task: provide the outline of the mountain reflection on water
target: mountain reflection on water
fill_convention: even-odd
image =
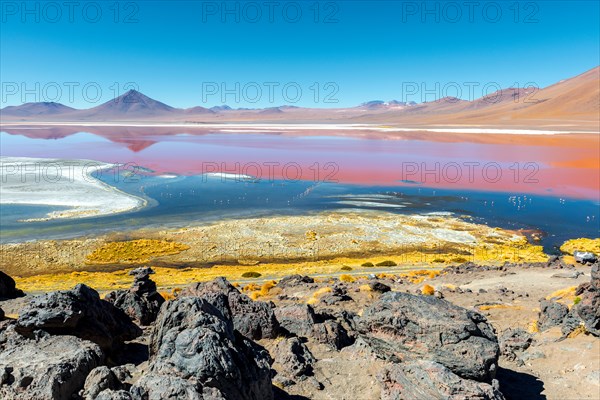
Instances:
[[[57,208],[3,205],[1,212],[2,242],[32,239],[70,237],[86,234],[151,226],[182,226],[198,221],[280,214],[301,214],[323,210],[352,209],[374,209],[400,213],[447,212],[469,216],[480,222],[511,229],[536,229],[544,232],[542,242],[548,249],[568,238],[583,236],[599,236],[598,197],[600,181],[597,148],[598,138],[587,135],[555,135],[546,137],[529,137],[505,135],[428,135],[407,132],[391,136],[371,131],[294,133],[214,133],[209,130],[178,131],[150,128],[87,128],[94,133],[64,129],[3,129],[1,156],[77,159],[88,159],[121,164],[118,168],[98,174],[99,179],[124,191],[148,198],[150,206],[137,212],[98,218],[23,223],[18,220],[39,217]]]

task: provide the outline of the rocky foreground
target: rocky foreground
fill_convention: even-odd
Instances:
[[[293,275],[274,282],[246,285],[241,291],[223,278],[187,286],[168,299],[158,293],[149,268],[134,269],[132,288],[107,293],[103,298],[94,289],[81,284],[68,291],[49,292],[30,298],[18,290],[10,276],[0,273],[0,330],[0,399],[14,399],[289,399],[316,398],[343,399],[474,399],[597,398],[600,367],[597,355],[600,326],[600,268],[597,262],[585,274],[555,258],[544,265],[481,267],[470,263],[448,268],[424,287],[420,281],[375,275],[360,279],[344,277],[317,281],[309,276]],[[550,271],[552,280],[577,282],[576,300],[567,302],[560,296],[541,299],[517,286],[510,288],[496,285],[532,273],[547,277]],[[552,361],[555,346],[578,348],[589,363],[560,377],[525,374],[525,368],[535,368],[540,360]],[[514,317],[528,318],[534,303],[540,309],[530,330]],[[563,386],[549,386],[543,395],[543,384],[565,378]],[[487,278],[496,281],[495,289],[483,289]],[[540,364],[540,370],[553,371],[549,364]]]

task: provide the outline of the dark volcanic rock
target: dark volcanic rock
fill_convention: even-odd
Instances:
[[[278,373],[292,379],[300,378],[313,375],[313,365],[316,360],[310,351],[302,341],[296,337],[284,339],[278,342],[273,351],[273,356],[275,363],[281,366]]]
[[[566,337],[574,331],[583,324],[583,323],[577,312],[576,307],[573,307],[565,317],[562,322],[561,327],[562,337]]]
[[[578,296],[590,290],[592,290],[592,286],[591,282],[586,282],[581,284],[576,288],[575,295]]]
[[[303,276],[298,274],[287,276],[282,278],[277,284],[278,287],[286,288],[287,287],[294,287],[299,285],[314,284],[314,279],[308,276]]]
[[[518,356],[530,347],[533,341],[533,336],[522,328],[509,328],[500,334],[499,340],[501,352],[507,359],[521,363]]]
[[[495,375],[499,353],[499,348],[494,330],[487,322],[486,318],[480,314],[457,306],[432,296],[419,296],[397,292],[388,292],[365,310],[359,322],[358,327],[360,333],[376,340],[371,343],[381,343],[375,350],[386,353],[393,351],[394,355],[385,354],[383,358],[392,358],[395,354],[399,358],[411,357],[438,362],[463,378],[489,382]]]
[[[345,328],[338,322],[334,320],[327,320],[322,323],[314,325],[312,336],[319,342],[327,345],[337,350],[339,350],[347,346],[352,345],[354,341],[348,334]]]
[[[375,280],[371,280],[368,284],[371,290],[376,292],[385,293],[390,291],[391,287]]]
[[[124,390],[120,390],[116,391],[111,389],[107,389],[99,393],[93,400],[133,400],[132,396],[129,392]]]
[[[270,373],[271,360],[267,351],[234,330],[233,323],[206,299],[183,296],[164,304],[158,316],[150,341],[150,352],[149,369],[131,389],[133,399],[191,399],[216,398],[250,400],[273,398]]]
[[[590,295],[583,297],[580,303],[576,307],[576,312],[583,322],[587,331],[596,336],[600,336],[600,294],[597,290],[594,295]]]
[[[0,324],[0,398],[7,399],[65,400],[76,394],[83,386],[88,373],[103,362],[104,356],[98,345],[72,336],[53,336],[44,334],[34,339],[28,339],[17,333],[14,328],[14,322],[5,321]]]
[[[504,397],[498,389],[498,382],[494,380],[492,385],[485,383],[463,379],[442,365],[433,361],[418,360],[389,365],[377,376],[382,388],[381,398],[385,400],[431,400],[436,399],[477,400],[504,400]]]
[[[600,263],[597,262],[592,266],[591,271],[591,283],[593,287],[594,287],[598,290],[600,290]]]
[[[273,395],[257,394],[251,392],[231,395],[223,392],[216,388],[208,386],[203,387],[199,393],[198,388],[192,379],[187,380],[177,376],[165,375],[158,375],[150,373],[145,375],[140,379],[138,384],[132,387],[130,391],[132,400],[233,400],[243,400],[247,399],[260,400],[264,399],[266,400],[273,399]],[[117,400],[114,397],[109,400]]]
[[[555,326],[560,326],[563,337],[566,337],[574,331],[582,326],[584,327],[586,331],[595,336],[600,336],[600,265],[596,262],[591,269],[591,281],[582,284],[578,286],[575,292],[579,299],[578,303],[573,305],[571,309],[566,305],[552,300],[542,300],[540,304],[540,311],[538,324],[538,328],[543,331]]]
[[[577,314],[584,324],[587,331],[596,336],[600,336],[600,263],[596,263],[592,266],[591,273],[591,281],[589,285],[583,293],[581,293],[581,301],[574,307]]]
[[[95,400],[101,392],[108,391],[112,391],[109,393],[104,393],[103,397],[114,396],[114,393],[122,390],[125,391],[126,387],[112,370],[105,366],[101,366],[92,370],[85,380],[83,396],[85,400]]]
[[[349,301],[353,299],[347,295],[347,291],[345,287],[341,285],[334,285],[331,292],[329,292],[320,297],[320,302],[327,305],[334,305],[340,302]]]
[[[50,292],[33,298],[30,302],[21,312],[17,321],[16,330],[25,336],[33,337],[38,329],[54,335],[72,335],[96,343],[104,350],[111,351],[121,346],[124,341],[132,340],[139,336],[142,332],[125,313],[108,302],[101,300],[97,292],[85,285],[79,284],[73,290]]]
[[[472,262],[467,262],[462,264],[450,266],[445,268],[441,273],[454,274],[466,274],[475,272],[488,270],[491,268],[495,269],[499,269],[501,267],[488,266],[484,266],[478,265]]]
[[[231,319],[232,315],[229,305],[229,294],[236,296],[241,293],[222,276],[211,281],[197,283],[185,288],[179,293],[179,297],[199,297],[205,299],[221,312],[224,317]]]
[[[180,297],[188,296],[204,298],[214,306],[221,311],[224,316],[232,319],[235,329],[250,339],[257,340],[264,338],[275,338],[279,331],[279,324],[275,316],[273,303],[254,301],[247,296],[241,293],[224,278],[221,277],[209,282],[198,283],[185,289],[180,293]]]
[[[569,267],[562,259],[561,257],[554,255],[555,256],[550,256],[546,264],[546,268],[561,269],[565,269]]]
[[[8,275],[1,271],[0,272],[0,299],[10,299],[24,296],[24,294],[21,290],[17,289],[14,279]]]
[[[358,322],[359,318],[357,314],[353,312],[345,310],[321,309],[318,314],[319,322],[330,320],[334,320],[338,322],[346,331],[349,337],[353,340],[357,334],[357,330]]]
[[[565,318],[569,312],[569,310],[567,306],[561,303],[555,301],[549,300],[543,300],[540,304],[540,309],[541,309],[538,321],[538,326],[539,330],[544,331],[551,328],[555,326],[560,326]]]
[[[302,304],[294,304],[287,306],[279,307],[275,308],[275,313],[278,320],[283,331],[301,337],[310,337],[337,350],[350,345],[354,342],[354,336],[356,325],[355,321],[356,315],[347,311],[336,311],[325,309],[317,314],[310,305]]]
[[[222,396],[218,390],[208,387],[203,389],[200,384],[196,384],[195,381],[185,379],[178,376],[168,375],[164,375],[153,373],[146,373],[130,390],[131,395],[134,400],[144,400],[148,399],[157,400],[202,400],[208,398],[222,399],[227,397]]]
[[[295,304],[292,305],[275,308],[275,314],[281,328],[287,332],[298,336],[309,337],[312,333],[314,325],[318,322],[317,317],[312,307],[306,304]]]
[[[165,300],[156,290],[156,284],[148,277],[155,272],[150,268],[145,267],[132,270],[129,274],[134,276],[135,280],[131,288],[127,290],[121,290],[108,293],[104,299],[122,310],[134,320],[143,325],[149,325],[155,320],[161,306]]]

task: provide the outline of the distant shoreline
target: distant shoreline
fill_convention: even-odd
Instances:
[[[544,129],[500,128],[493,128],[476,126],[448,127],[433,126],[427,127],[403,127],[381,124],[318,123],[273,123],[251,122],[239,123],[235,122],[213,123],[182,123],[178,122],[170,123],[118,122],[12,122],[0,122],[0,129],[6,127],[14,130],[19,129],[39,129],[51,127],[136,127],[159,128],[192,128],[215,129],[222,132],[231,133],[258,133],[263,132],[267,133],[294,130],[307,131],[314,130],[331,131],[335,130],[342,131],[359,131],[364,130],[382,132],[419,132],[506,135],[548,135],[571,134],[600,134],[597,130],[562,130]]]

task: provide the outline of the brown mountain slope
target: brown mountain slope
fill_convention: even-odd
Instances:
[[[583,118],[591,117],[598,121],[600,109],[600,66],[593,69],[573,78],[565,80],[543,89],[535,96],[541,101],[537,104],[534,104],[516,113],[515,116],[521,118],[530,118],[534,119],[538,118],[547,117],[553,118],[579,116]]]
[[[226,106],[213,108],[193,107],[185,110],[169,106],[135,91],[131,91],[116,99],[87,110],[74,110],[67,107],[65,112],[57,111],[47,112],[48,106],[39,103],[2,109],[1,118],[3,122],[52,121],[79,122],[124,121],[161,123],[250,122],[317,123],[365,123],[419,127],[427,126],[462,127],[476,126],[481,127],[556,129],[600,130],[600,67],[596,67],[578,76],[564,80],[540,90],[533,90],[529,88],[508,88],[473,101],[467,101],[448,97],[425,103],[400,106],[370,102],[358,107],[342,108],[324,108],[276,107],[261,109],[232,109]],[[45,111],[40,113],[39,108]]]
[[[452,126],[494,126],[522,128],[533,127],[541,128],[564,127],[599,130],[600,126],[600,66],[577,76],[564,80],[543,89],[520,88],[522,89],[508,88],[470,102],[465,101],[455,102],[450,99],[441,99],[434,102],[420,104],[407,109],[377,114],[364,115],[354,118],[356,122],[405,124],[411,126],[429,126],[433,125]]]
[[[597,67],[585,73],[570,79],[565,80],[532,93],[522,95],[514,101],[502,101],[484,108],[476,110],[469,109],[449,116],[437,116],[422,122],[427,123],[441,123],[445,119],[446,123],[459,124],[470,124],[550,127],[551,126],[573,126],[598,129],[600,122],[600,68]]]

